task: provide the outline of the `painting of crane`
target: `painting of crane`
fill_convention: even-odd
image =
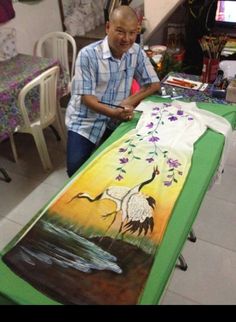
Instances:
[[[120,227],[118,233],[125,233],[129,231],[130,233],[134,233],[138,232],[138,236],[142,233],[146,234],[153,231],[154,224],[153,215],[153,211],[156,205],[156,202],[154,198],[150,196],[148,196],[141,192],[142,188],[152,182],[159,173],[158,167],[154,166],[151,177],[145,181],[138,184],[131,188],[124,186],[111,186],[107,188],[100,194],[93,198],[87,193],[80,192],[71,198],[71,199],[68,203],[78,199],[86,199],[90,202],[96,202],[100,200],[108,199],[114,202],[117,208],[112,212],[103,215],[103,218],[106,218],[112,215],[114,216],[112,220],[107,229],[108,230],[112,225],[114,223],[118,213],[120,212],[122,217]]]

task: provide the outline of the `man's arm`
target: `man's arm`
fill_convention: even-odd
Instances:
[[[121,104],[123,108],[111,108],[110,106],[103,103],[99,102],[96,96],[92,95],[82,95],[82,101],[84,105],[85,105],[92,110],[99,114],[102,114],[107,116],[118,120],[125,121],[130,120],[133,116],[133,107],[128,105],[129,104]]]
[[[121,103],[122,106],[123,104],[130,105],[134,107],[135,107],[145,98],[160,90],[160,82],[154,82],[156,83],[147,84],[140,88],[139,92],[136,93],[123,100]]]

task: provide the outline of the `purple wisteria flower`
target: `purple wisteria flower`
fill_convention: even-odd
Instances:
[[[148,158],[145,160],[149,163],[155,162],[153,161],[155,160],[151,157],[152,158]]]
[[[170,121],[175,121],[179,119],[175,116],[173,115],[168,118]]]
[[[185,113],[181,110],[178,110],[177,113],[177,115],[181,116]]]
[[[164,181],[164,185],[167,186],[171,186],[172,185],[172,181]]]
[[[151,122],[147,124],[146,127],[150,129],[154,126],[153,122]]]
[[[159,111],[161,109],[158,107],[154,107],[153,110]]]
[[[121,148],[120,147],[119,152],[123,153],[121,152],[126,152],[127,150],[127,148]]]
[[[115,178],[115,179],[119,181],[121,181],[123,178],[123,176],[119,175]]]
[[[170,158],[170,159],[167,160],[167,163],[169,166],[170,167],[176,168],[182,164],[177,161],[179,160],[174,160]]]
[[[188,120],[191,120],[189,121],[193,120],[193,117],[188,117]]]
[[[147,141],[152,142],[157,142],[161,139],[159,137],[153,136]]]
[[[129,162],[129,159],[127,158],[122,158],[120,159],[119,159],[121,164],[125,164]]]

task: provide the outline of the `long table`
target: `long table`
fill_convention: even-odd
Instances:
[[[218,166],[224,144],[224,136],[208,129],[195,145],[195,150],[193,156],[191,169],[180,196],[176,204],[166,230],[164,237],[156,255],[150,273],[146,282],[145,287],[139,300],[139,304],[158,304],[167,284],[171,274],[175,267],[178,258],[191,229],[206,192]],[[15,274],[1,259],[0,262],[0,302],[11,302],[21,304],[60,304],[60,303],[45,295]],[[138,112],[132,121],[122,124],[109,138],[103,145],[99,147],[93,155],[80,169],[75,176],[100,153],[107,147],[131,129],[135,127],[139,118]],[[233,128],[236,126],[236,106],[204,103],[198,103],[199,107],[215,113],[224,117],[231,123]],[[21,237],[34,223],[43,211],[42,208],[30,222],[23,229],[5,248],[1,254],[3,255],[14,246]],[[155,101],[168,101],[153,96],[151,99]],[[211,147],[211,152],[209,155],[209,147]],[[52,200],[57,198],[59,192]]]

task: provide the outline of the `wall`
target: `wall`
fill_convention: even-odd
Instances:
[[[136,8],[143,5],[143,4],[145,0],[132,0],[131,4],[130,5],[131,7]]]
[[[17,37],[17,48],[18,52],[28,54],[33,54],[34,47],[37,40],[44,34],[51,31],[61,31],[62,27],[58,3],[58,0],[44,0],[37,3],[24,3],[16,2],[13,4],[16,15],[13,19],[6,23],[0,25],[0,28],[5,27],[13,27],[16,29]]]
[[[145,42],[146,42],[152,37],[154,33],[158,32],[158,28],[167,20],[180,4],[181,4],[186,0],[144,0],[144,10],[145,16],[147,20],[146,27],[146,31],[144,35]]]
[[[151,45],[155,45],[159,44],[163,45],[167,45],[168,33],[169,32],[170,32],[169,26],[170,28],[170,24],[177,24],[179,27],[182,26],[182,30],[181,30],[185,35],[185,23],[186,11],[186,7],[182,5],[181,5],[177,7],[177,8],[167,19],[156,28],[155,27],[155,32],[151,33],[148,38],[148,44]],[[178,32],[180,32],[180,30],[178,27]]]
[[[37,40],[44,34],[51,31],[62,30],[58,0],[43,0],[35,4],[15,2],[14,7],[16,13],[16,17],[10,21],[4,24],[1,24],[0,27],[12,27],[16,28],[17,36],[17,48],[19,52],[27,54],[33,54],[34,47]],[[183,0],[133,0],[133,5],[137,6],[144,2],[144,10],[147,21],[147,31],[144,36],[146,41],[158,33],[161,24],[163,24],[179,5],[185,1]]]

